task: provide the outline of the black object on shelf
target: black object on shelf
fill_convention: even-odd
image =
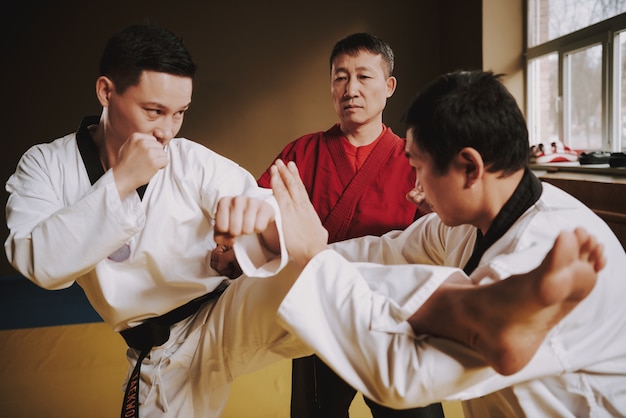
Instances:
[[[600,164],[608,164],[612,153],[604,151],[593,151],[591,152],[583,152],[579,157],[579,162],[581,165]]]
[[[609,163],[610,167],[626,167],[626,154],[622,152],[618,152],[614,153],[611,153],[609,160]]]

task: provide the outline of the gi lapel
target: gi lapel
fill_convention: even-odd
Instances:
[[[470,275],[478,265],[480,260],[486,251],[509,230],[514,223],[540,198],[543,188],[539,180],[527,167],[520,183],[511,197],[502,208],[492,223],[485,236],[477,228],[477,236],[472,255],[463,269],[466,274]]]
[[[384,163],[390,156],[397,144],[392,138],[388,127],[359,170],[354,175],[349,168],[349,164],[340,138],[334,138],[328,144],[337,168],[338,174],[344,185],[347,180],[347,185],[344,189],[340,198],[323,221],[323,225],[329,232],[329,242],[334,242],[344,239],[353,217],[356,206],[364,191],[377,175]]]
[[[97,125],[99,122],[99,116],[88,116],[82,120],[76,135],[78,149],[88,174],[88,176],[92,185],[104,174],[104,169],[102,166],[98,149],[87,128],[91,125]],[[137,192],[142,199],[148,184],[138,187]]]

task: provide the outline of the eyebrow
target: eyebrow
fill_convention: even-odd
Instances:
[[[371,71],[375,71],[375,67],[373,66],[368,65],[366,66],[361,66],[356,68],[357,71],[365,71],[363,70]],[[344,72],[348,72],[348,70],[344,67],[337,67],[333,72],[333,73]]]
[[[157,102],[149,101],[148,102],[144,102],[143,101],[142,106],[159,108],[160,109],[169,109],[169,108],[161,103]],[[179,110],[184,109],[186,109],[185,110],[189,108],[191,104],[191,102],[190,102],[185,105],[180,107]]]

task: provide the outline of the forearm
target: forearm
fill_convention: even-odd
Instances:
[[[370,262],[380,264],[406,264],[407,260],[403,257],[401,249],[408,235],[401,231],[392,231],[380,237],[376,236],[366,236],[333,243],[328,246],[350,262]]]
[[[137,210],[130,210],[120,201],[113,184],[93,188],[88,194],[70,206],[61,207],[51,200],[45,201],[39,196],[32,196],[22,193],[13,193],[9,198],[7,205],[7,224],[10,230],[10,234],[5,244],[7,258],[18,271],[43,288],[56,289],[70,286],[74,279],[88,271],[114,251],[139,230],[143,221],[143,213]]]
[[[273,197],[269,196],[266,200],[274,210],[274,221],[269,224],[261,233],[240,235],[235,238],[233,246],[237,260],[244,274],[248,276],[263,277],[268,277],[276,274],[284,268],[288,262],[289,258],[285,244],[281,217],[277,204]]]
[[[276,255],[280,255],[281,251],[280,237],[275,223],[272,223],[268,228],[259,235],[262,244],[267,250]]]

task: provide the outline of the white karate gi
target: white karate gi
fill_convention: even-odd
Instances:
[[[141,201],[137,193],[121,201],[110,169],[92,186],[77,146],[76,135],[70,134],[51,143],[35,146],[25,153],[8,183],[7,223],[11,233],[5,243],[6,255],[16,269],[37,284],[48,289],[63,289],[77,281],[95,309],[116,332],[135,325],[145,319],[163,314],[215,289],[225,278],[209,267],[209,253],[215,246],[213,238],[213,218],[218,200],[223,196],[244,195],[264,197],[276,208],[275,201],[269,192],[258,187],[254,178],[245,170],[201,145],[182,138],[172,139],[167,146],[168,165],[153,176]],[[167,343],[153,350],[143,364],[140,391],[140,416],[179,417],[218,417],[224,407],[232,379],[238,375],[256,370],[280,359],[312,354],[276,323],[276,310],[293,279],[292,275],[284,279],[272,280],[242,277],[233,281],[219,299],[206,303],[198,313],[176,325]],[[130,258],[117,262],[106,258],[127,243],[130,248]],[[244,245],[252,254],[262,251],[255,237],[249,237],[251,247]],[[129,348],[130,372],[139,353]],[[274,273],[275,269],[253,271],[255,275]]]
[[[311,260],[281,305],[278,315],[285,327],[305,340],[318,355],[351,385],[372,399],[396,408],[418,407],[442,400],[462,400],[466,417],[613,417],[626,415],[626,260],[623,248],[605,223],[590,210],[566,193],[546,183],[542,197],[485,253],[471,278],[474,282],[506,279],[510,275],[527,272],[540,264],[560,231],[583,226],[603,243],[608,261],[591,294],[552,330],[529,365],[513,376],[502,376],[487,368],[476,353],[451,341],[414,335],[406,320],[449,274],[439,268],[410,265],[406,263],[440,264],[453,267],[463,266],[470,257],[475,239],[475,227],[445,227],[436,214],[426,215],[402,233],[394,232],[380,238],[366,237],[335,244]],[[345,260],[364,261],[380,264],[352,264]]]

